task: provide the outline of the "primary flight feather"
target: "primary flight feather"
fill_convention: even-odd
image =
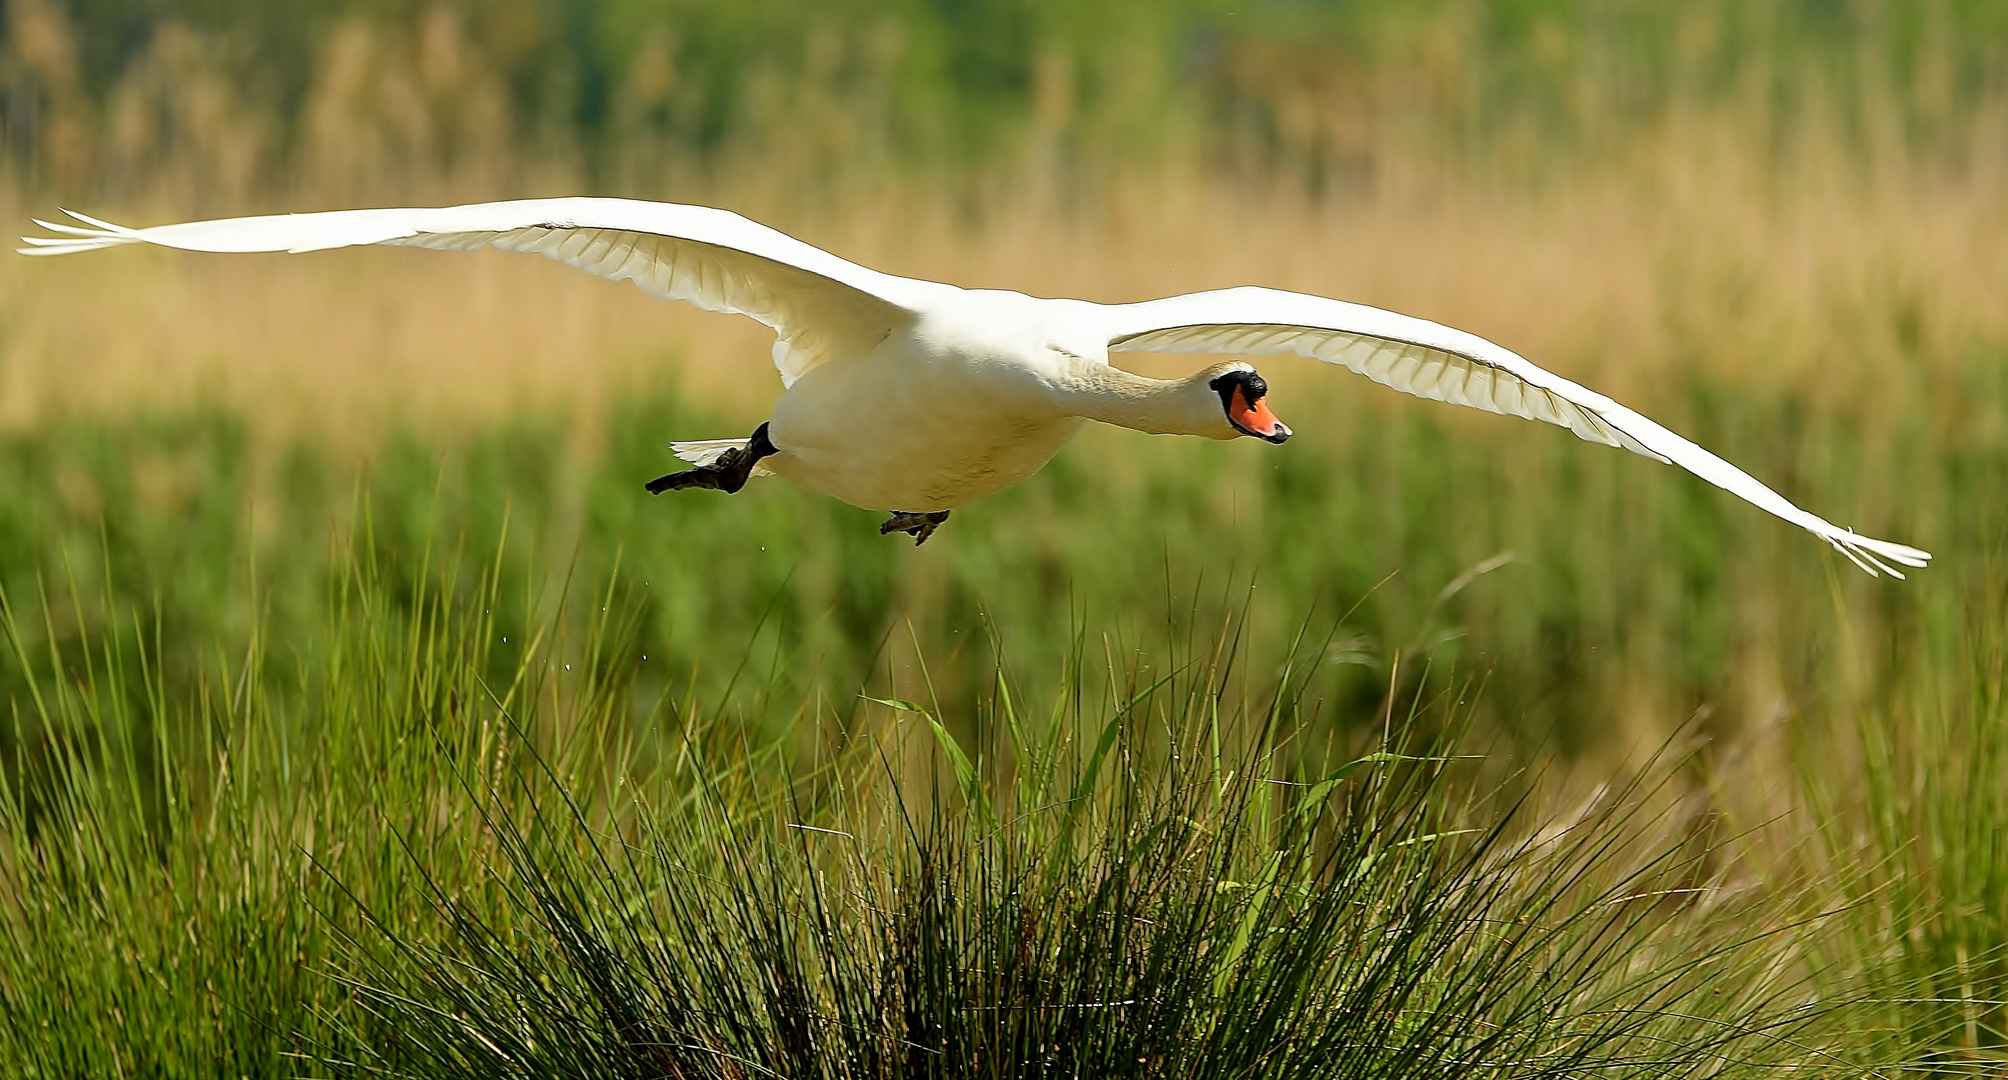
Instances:
[[[1090,419],[1150,432],[1285,441],[1291,432],[1268,408],[1266,383],[1245,360],[1216,364],[1182,380],[1152,380],[1109,365],[1109,352],[1294,354],[1344,366],[1407,394],[1563,425],[1581,437],[1676,465],[1818,536],[1870,574],[1927,565],[1928,552],[1858,535],[1799,508],[1730,463],[1613,400],[1560,377],[1483,338],[1421,319],[1323,297],[1257,287],[1230,288],[1117,306],[955,286],[875,272],[725,210],[606,198],[562,198],[431,208],[381,209],[239,218],[131,229],[70,212],[80,225],[36,221],[54,236],[24,237],[23,255],[54,255],[138,243],[209,252],[310,251],[369,244],[533,252],[703,308],[749,315],[776,331],[773,358],[786,388],[770,419],[748,438],[675,443],[674,451],[696,468],[652,480],[650,492],[697,487],[736,491],[752,476],[770,472],[860,507],[894,511],[881,532],[903,531],[924,542],[955,507],[1011,486],[1041,468]]]

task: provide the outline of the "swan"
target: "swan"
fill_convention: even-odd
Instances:
[[[785,388],[769,419],[746,438],[675,442],[671,450],[693,468],[648,482],[651,494],[692,488],[736,492],[754,475],[777,474],[808,490],[893,515],[880,528],[925,542],[955,508],[1014,485],[1042,468],[1089,419],[1151,433],[1284,442],[1292,432],[1269,408],[1266,382],[1242,358],[1216,363],[1185,379],[1150,379],[1110,365],[1112,351],[1264,355],[1290,353],[1342,366],[1409,395],[1562,425],[1583,438],[1681,467],[1824,540],[1870,575],[1926,566],[1928,552],[1858,535],[1801,509],[1727,461],[1603,395],[1568,381],[1483,338],[1419,318],[1314,295],[1248,286],[1114,305],[961,287],[882,273],[843,259],[730,211],[693,205],[582,197],[495,202],[438,208],[369,209],[211,220],[133,229],[65,210],[78,224],[34,222],[54,235],[23,237],[22,254],[48,256],[139,243],[203,252],[303,252],[370,244],[532,252],[702,308],[748,315],[775,330],[772,357]]]

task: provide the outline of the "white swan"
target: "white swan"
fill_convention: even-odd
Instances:
[[[1107,363],[1110,351],[1270,354],[1287,352],[1339,364],[1408,394],[1565,425],[1581,437],[1675,464],[1824,539],[1869,574],[1926,565],[1922,550],[1857,535],[1802,510],[1728,462],[1602,395],[1566,380],[1487,340],[1425,320],[1327,298],[1257,287],[1233,288],[1115,306],[981,290],[888,275],[854,264],[730,212],[705,207],[602,198],[563,198],[431,208],[363,210],[240,218],[131,229],[72,213],[83,226],[36,221],[56,237],[25,237],[24,255],[53,255],[139,242],[206,252],[307,251],[366,244],[535,252],[700,308],[748,314],[776,330],[773,358],[786,388],[771,418],[748,439],[675,443],[675,453],[698,467],[650,482],[650,492],[697,486],[736,492],[749,476],[770,470],[810,490],[895,515],[881,528],[927,539],[952,508],[1004,489],[1038,471],[1089,419],[1159,433],[1284,441],[1291,432],[1268,410],[1263,379],[1244,361],[1216,364],[1186,379],[1165,381],[1133,375]]]

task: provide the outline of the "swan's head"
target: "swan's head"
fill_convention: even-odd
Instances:
[[[1268,390],[1266,381],[1246,362],[1236,362],[1227,366],[1208,381],[1209,388],[1218,395],[1228,424],[1238,433],[1281,445],[1291,436],[1291,430],[1270,411],[1265,401]]]

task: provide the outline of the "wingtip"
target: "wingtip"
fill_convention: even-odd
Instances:
[[[1927,568],[1932,556],[1929,552],[1897,543],[1861,536],[1850,530],[1837,530],[1824,536],[1833,547],[1857,566],[1872,576],[1888,575],[1899,580],[1907,580],[1906,575],[1891,564],[1897,564],[1914,569]]]
[[[82,227],[64,222],[33,218],[32,223],[56,236],[23,236],[19,238],[26,246],[16,249],[19,254],[40,256],[57,255],[134,242],[136,232],[66,208],[60,208],[62,213],[89,226]]]
[[[99,228],[84,228],[72,225],[38,219],[33,219],[35,224],[51,232],[57,233],[67,238],[102,238],[118,235]]]
[[[1865,560],[1863,553],[1858,551],[1850,545],[1844,543],[1838,538],[1829,536],[1829,544],[1858,568],[1872,577],[1882,577],[1873,560]],[[1896,575],[1901,578],[1901,574]]]
[[[1887,559],[1915,568],[1922,568],[1928,565],[1933,557],[1929,552],[1902,544],[1858,536],[1849,531],[1850,542]]]
[[[119,241],[98,241],[29,237],[20,237],[28,246],[16,248],[18,254],[41,257],[66,254],[81,251],[91,250]]]
[[[61,212],[96,229],[111,233],[122,235],[129,234],[135,231],[131,229],[108,222],[77,211],[58,207]]]

